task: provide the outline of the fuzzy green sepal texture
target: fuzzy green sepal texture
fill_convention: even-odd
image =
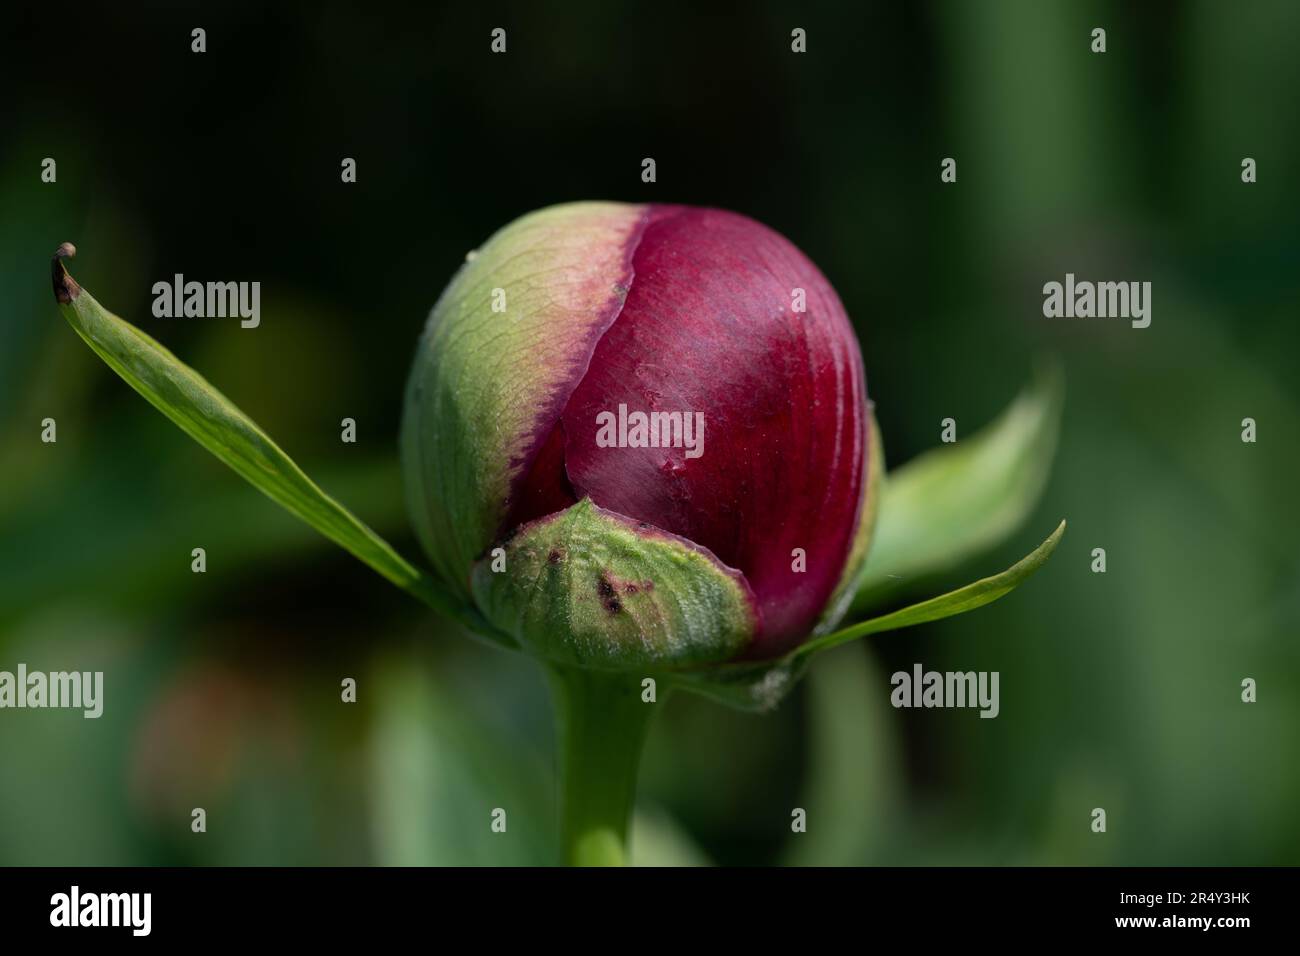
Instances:
[[[752,639],[756,626],[752,596],[742,576],[721,564],[707,551],[672,535],[605,510],[586,498],[564,511],[526,525],[494,555],[487,555],[476,564],[471,581],[476,604],[490,621],[540,658],[564,664],[613,670],[640,668],[674,669],[733,660]]]

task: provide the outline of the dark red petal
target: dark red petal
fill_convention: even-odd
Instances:
[[[528,522],[563,511],[577,502],[565,470],[565,447],[563,426],[557,421],[548,437],[536,451],[530,466],[514,487],[508,515],[503,530],[509,532]]]
[[[753,655],[770,656],[791,646],[811,630],[841,576],[856,525],[866,464],[865,383],[856,339],[837,295],[815,266],[783,237],[750,219],[721,210],[657,206],[633,256],[634,280],[621,314],[599,342],[587,373],[570,399],[562,419],[567,470],[574,494],[696,542],[745,575],[758,600],[761,630]],[[622,404],[630,411],[704,412],[703,456],[688,460],[683,448],[597,448],[597,416]],[[793,289],[806,291],[807,312],[792,312]],[[796,547],[806,552],[806,572],[792,570]]]

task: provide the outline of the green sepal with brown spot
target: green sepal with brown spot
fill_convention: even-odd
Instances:
[[[735,660],[751,642],[756,626],[753,595],[742,575],[720,563],[710,552],[678,537],[598,507],[589,498],[563,511],[524,526],[494,554],[485,555],[475,566],[471,580],[475,602],[487,618],[537,656],[555,662],[610,670],[673,670]]]

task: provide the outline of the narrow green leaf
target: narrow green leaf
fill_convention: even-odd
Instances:
[[[812,654],[870,634],[938,620],[970,611],[995,601],[1013,590],[1045,564],[1056,548],[1067,526],[1063,519],[1056,529],[1040,546],[1003,572],[974,582],[958,589],[879,617],[860,622],[802,645],[795,653],[801,655]]]
[[[67,242],[57,251],[52,267],[55,294],[65,318],[100,358],[133,388],[195,440],[281,506],[354,555],[385,578],[435,609],[482,632],[491,630],[474,611],[460,606],[428,575],[405,560],[391,546],[332,497],[324,492],[249,418],[203,378],[148,335],[108,311],[68,275],[61,260],[76,253]]]
[[[682,672],[670,676],[674,685],[740,709],[762,711],[771,709],[783,698],[805,672],[812,655],[866,635],[938,620],[974,610],[1005,596],[1045,564],[1064,534],[1067,523],[1063,520],[1053,533],[1037,548],[1010,568],[996,575],[979,580],[958,589],[885,615],[858,623],[805,643],[784,657],[772,661],[734,664],[697,672]]]
[[[931,450],[886,476],[875,539],[858,581],[850,615],[858,616],[879,607],[938,574],[954,569],[967,559],[998,544],[1023,524],[1036,504],[1048,477],[1057,441],[1063,393],[1062,375],[1057,365],[1045,365],[1033,380],[996,420],[971,437]]]

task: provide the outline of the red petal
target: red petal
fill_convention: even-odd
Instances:
[[[570,494],[589,495],[599,505],[694,541],[744,573],[756,596],[761,625],[752,656],[767,657],[792,646],[812,629],[840,578],[856,526],[866,468],[867,437],[865,380],[856,338],[837,295],[815,266],[783,237],[750,219],[721,210],[657,206],[633,256],[634,279],[622,312],[597,345],[588,371],[568,402],[562,420]],[[703,412],[705,425],[702,457],[688,459],[684,448],[598,448],[598,413],[617,412],[621,403],[630,411]],[[553,470],[538,488],[555,484],[555,457],[542,454],[538,463]],[[807,312],[792,311],[793,289],[805,289]],[[792,570],[796,548],[806,552],[806,572]]]

